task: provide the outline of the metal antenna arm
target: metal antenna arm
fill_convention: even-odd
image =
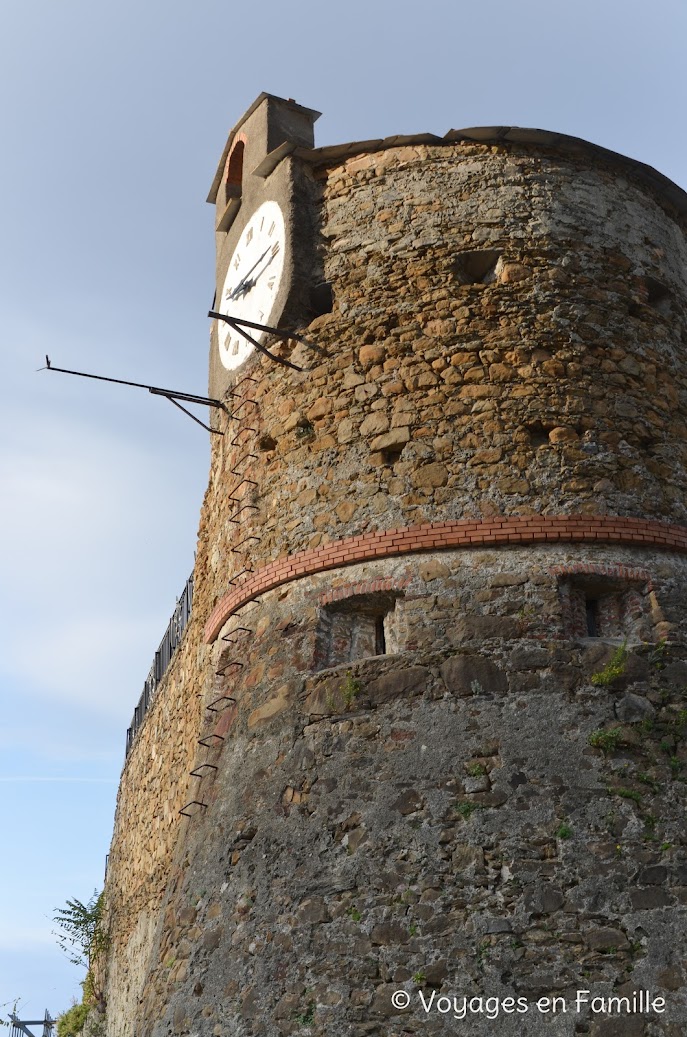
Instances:
[[[165,397],[194,421],[212,434],[225,435],[221,431],[213,429],[198,418],[178,401],[207,406],[227,411],[225,405],[217,399],[131,381],[55,367],[51,365],[50,358],[46,355],[46,370],[117,384],[145,389],[151,394]]]
[[[46,354],[46,369],[52,371],[129,386],[143,388],[154,394],[177,398],[186,402],[202,404],[221,409],[226,409],[223,403],[219,400],[212,398],[154,386],[145,383],[141,383],[88,373],[54,367]]]

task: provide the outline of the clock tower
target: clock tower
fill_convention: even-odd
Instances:
[[[217,291],[213,312],[209,391],[228,402],[217,414],[190,596],[179,601],[129,728],[105,892],[108,945],[99,964],[107,1001],[106,1037],[326,1037],[449,1037],[460,1015],[473,1037],[513,1034],[676,1037],[687,1032],[687,850],[684,833],[687,689],[687,194],[650,167],[581,140],[541,129],[489,126],[313,147],[314,111],[263,93],[231,132],[209,196],[216,205]]]
[[[310,288],[316,279],[315,242],[309,184],[300,165],[292,157],[296,148],[313,148],[313,125],[320,113],[287,100],[263,92],[229,134],[207,200],[216,205],[216,290],[213,311],[246,323],[231,324],[215,319],[211,333],[210,360],[210,395],[221,398],[255,353],[255,343],[262,344],[270,333],[265,329],[279,325],[292,326],[308,318]]]

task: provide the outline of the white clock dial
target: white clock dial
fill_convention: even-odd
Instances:
[[[244,228],[230,260],[218,309],[222,314],[262,324],[270,324],[283,270],[286,243],[284,219],[279,205],[274,201],[266,201],[258,208]],[[226,369],[233,370],[246,360],[254,348],[246,338],[222,320],[219,324],[219,351],[221,362]],[[247,332],[258,341],[262,341],[267,332],[246,328]]]

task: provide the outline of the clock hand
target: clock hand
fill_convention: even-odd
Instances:
[[[274,251],[270,257],[270,258],[264,266],[255,276],[252,280],[251,288],[256,284],[260,276],[267,270],[269,266],[276,257],[276,253]],[[262,259],[266,253],[263,253]]]
[[[244,276],[236,287],[232,291],[228,297],[228,301],[231,301],[239,295],[244,293],[252,288],[254,281],[251,281],[251,275],[256,268],[262,261],[269,251],[270,246],[267,248]]]

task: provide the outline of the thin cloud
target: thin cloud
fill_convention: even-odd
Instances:
[[[0,783],[25,783],[38,782],[55,783],[59,782],[70,783],[111,784],[118,784],[119,779],[110,778],[68,777],[30,776],[1,776]]]

